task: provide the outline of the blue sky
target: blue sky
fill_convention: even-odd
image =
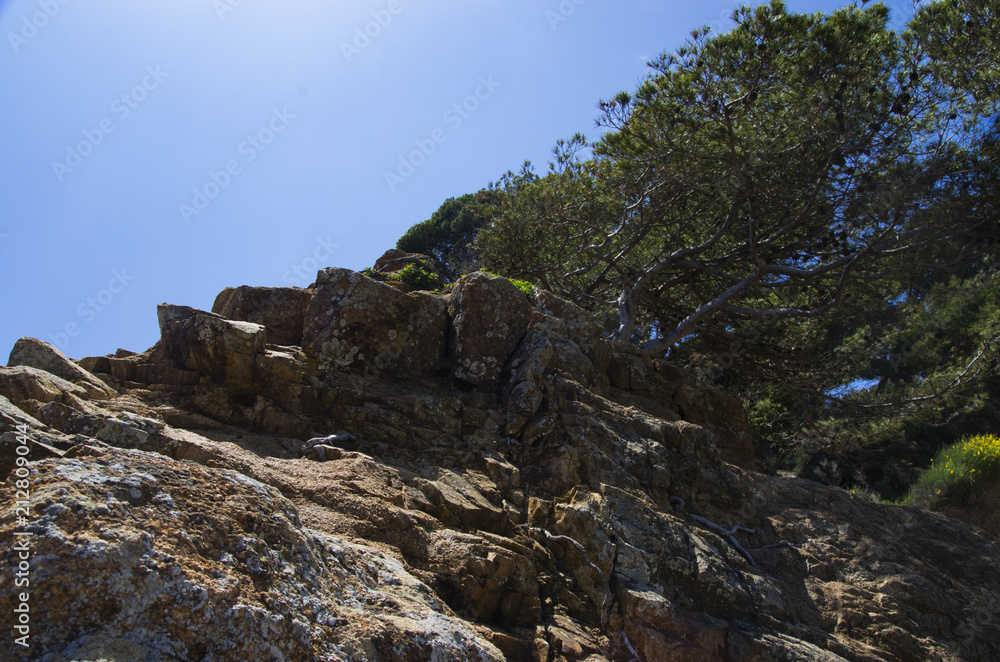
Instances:
[[[142,352],[157,340],[156,304],[168,302],[209,309],[218,291],[234,285],[309,285],[318,267],[367,267],[411,225],[425,219],[447,198],[478,190],[528,159],[543,167],[556,140],[580,131],[595,138],[596,103],[642,80],[647,59],[681,45],[693,28],[710,23],[723,30],[736,3],[726,0],[685,3],[660,0],[424,0],[327,1],[311,0],[0,0],[0,121],[0,271],[4,284],[0,317],[0,362],[21,335],[51,341],[72,357],[109,353],[120,347]],[[788,1],[792,11],[831,11],[843,2]],[[894,15],[905,18],[909,3],[897,0]]]

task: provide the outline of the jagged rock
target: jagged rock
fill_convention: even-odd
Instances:
[[[142,360],[137,356],[129,356],[127,357],[109,357],[108,360],[110,368],[110,374],[117,380],[121,382],[128,382],[136,380],[137,370]]]
[[[374,549],[304,528],[294,506],[274,489],[233,471],[207,469],[136,451],[107,450],[101,457],[45,461],[33,467],[34,514],[30,526],[32,556],[46,560],[32,567],[33,596],[47,596],[32,603],[32,656],[37,659],[119,659],[362,660],[437,660],[501,662],[502,654],[443,604],[396,560]],[[8,567],[17,567],[17,550],[6,544],[0,556]],[[0,594],[0,609],[13,614],[15,591]],[[0,523],[5,539],[10,539],[13,520],[6,508]],[[0,492],[8,503],[13,501],[13,489],[6,485]]]
[[[25,337],[16,342],[10,354],[7,366],[27,366],[41,369],[75,384],[83,388],[92,400],[105,400],[117,397],[118,393],[92,374],[70,360],[51,344],[37,339]]]
[[[551,341],[556,341],[556,358],[561,368],[581,376],[580,382],[585,386],[593,386],[600,391],[606,390],[608,383],[607,374],[612,353],[611,344],[604,339],[604,331],[585,310],[573,303],[560,298],[547,291],[539,290],[535,296],[534,303],[537,310],[545,316],[539,320],[533,320],[532,327],[538,329]]]
[[[0,434],[8,432],[17,432],[23,424],[31,427],[38,428],[44,427],[42,423],[17,407],[5,396],[0,396]]]
[[[17,452],[18,446],[24,446],[27,450],[26,459],[37,460],[54,454],[49,446],[41,444],[36,441],[37,431],[45,427],[43,423],[12,404],[6,397],[0,395],[0,481],[6,480],[11,471],[16,467],[17,458],[22,455]],[[21,444],[19,439],[23,439],[25,430],[31,431],[29,443]]]
[[[158,307],[158,316],[161,333],[161,338],[166,355],[184,369],[210,375],[213,379],[238,391],[254,390],[254,365],[258,356],[264,354],[267,342],[265,328],[258,324],[227,320],[217,315],[187,307],[162,304]]]
[[[624,343],[609,342],[580,308],[542,291],[531,300],[481,273],[465,280],[456,296],[407,295],[347,270],[325,270],[309,308],[303,348],[265,345],[265,328],[184,307],[161,307],[162,342],[145,352],[96,358],[93,367],[126,376],[115,400],[88,400],[79,387],[37,368],[0,368],[0,416],[0,473],[16,465],[16,425],[30,426],[31,512],[39,544],[32,585],[45,599],[33,616],[41,659],[148,659],[525,660],[533,662],[616,662],[664,660],[992,661],[1000,630],[1000,542],[979,529],[919,509],[881,506],[809,481],[750,471],[746,415],[736,401]],[[444,351],[450,299],[456,337],[496,361],[496,381],[459,383]],[[404,344],[385,342],[388,332],[406,320],[419,319]],[[305,439],[313,439],[317,463],[301,459]],[[12,513],[0,512],[0,537],[8,539]],[[0,592],[0,610],[12,609],[10,593]],[[13,564],[8,547],[1,547],[0,563]],[[492,314],[513,324],[486,326]],[[504,343],[485,334],[502,328]],[[0,499],[14,499],[8,482]]]
[[[17,366],[15,367],[0,367],[0,395],[4,396],[16,406],[21,407],[31,401],[38,403],[61,402],[79,410],[84,410],[85,406],[82,401],[90,397],[86,389],[44,370],[27,366]]]
[[[452,326],[450,347],[454,364],[453,373],[457,378],[476,386],[492,388],[498,384],[501,373],[527,329],[531,317],[532,309],[524,294],[506,279],[491,276],[482,272],[477,272],[461,278],[453,289],[448,306]]]
[[[714,388],[699,384],[681,370],[664,361],[651,359],[630,346],[619,344],[618,351],[611,355],[608,371],[611,386],[624,390],[671,412],[684,420],[705,426],[716,434],[718,443],[731,460],[746,465],[755,452],[748,419],[740,401]],[[643,407],[641,402],[635,401],[638,406]]]
[[[688,613],[677,604],[659,593],[647,590],[627,590],[623,592],[621,609],[624,626],[623,632],[642,659],[666,662],[712,662],[725,658],[727,639],[727,627],[725,622]]]
[[[217,297],[212,308],[212,312],[230,320],[249,322],[264,326],[267,330],[268,341],[277,345],[302,346],[304,319],[309,302],[312,296],[312,290],[298,288],[256,287],[241,286],[223,290]]]
[[[429,375],[440,367],[444,354],[447,327],[446,306],[443,299],[423,292],[405,294],[390,286],[348,269],[324,269],[318,274],[315,292],[307,309],[302,346],[317,353],[337,367],[382,371],[400,371],[417,376]]]
[[[97,357],[84,357],[74,362],[83,369],[92,374],[111,374],[110,357],[106,356],[101,356]]]
[[[103,423],[104,417],[93,413],[78,411],[60,402],[53,401],[45,404],[38,408],[38,417],[47,426],[65,433],[74,435],[81,434],[92,438]]]

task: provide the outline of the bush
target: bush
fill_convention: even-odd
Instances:
[[[510,282],[521,291],[530,299],[533,297],[536,290],[536,286],[529,282],[522,280],[511,279]]]
[[[538,288],[533,284],[524,280],[510,279],[495,273],[484,271],[487,275],[508,280],[530,300],[534,295]]]
[[[962,502],[972,496],[976,491],[978,483],[1000,479],[1000,437],[992,435],[977,435],[942,449],[932,461],[932,466],[921,475],[907,496],[906,503],[927,507],[933,507],[948,502]]]
[[[403,283],[408,287],[414,290],[434,290],[442,285],[437,276],[422,266],[415,264],[408,264],[399,272],[389,278]]]
[[[367,277],[377,281],[385,281],[389,279],[384,273],[373,270],[371,267],[367,267],[360,272]]]

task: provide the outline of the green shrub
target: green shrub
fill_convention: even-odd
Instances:
[[[389,279],[384,273],[373,270],[371,267],[367,267],[361,271],[362,274],[371,279],[379,281],[385,281]]]
[[[534,296],[536,290],[536,286],[529,282],[522,280],[511,279],[510,282],[521,291],[530,299]]]
[[[442,285],[436,275],[422,266],[415,264],[408,264],[399,272],[389,278],[403,283],[413,290],[434,290]]]
[[[945,501],[962,501],[975,493],[977,483],[1000,479],[1000,437],[992,435],[977,435],[942,449],[932,461],[932,466],[919,477],[906,499],[906,503],[928,507],[932,507]]]
[[[511,279],[501,276],[498,274],[484,271],[487,275],[499,278],[504,278],[510,282],[526,296],[530,300],[534,295],[538,288],[533,284],[525,280]]]

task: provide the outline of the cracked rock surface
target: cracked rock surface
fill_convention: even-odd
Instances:
[[[15,567],[14,531],[31,533],[32,648],[28,654],[12,644],[9,626],[0,637],[0,652],[31,660],[497,660],[552,662],[750,660],[896,661],[1000,659],[1000,541],[974,526],[914,508],[875,505],[837,489],[767,471],[754,457],[747,419],[738,402],[667,364],[607,340],[581,309],[544,291],[529,300],[513,286],[481,273],[465,278],[450,296],[406,292],[346,270],[324,270],[313,289],[228,289],[214,313],[161,305],[161,341],[148,351],[69,361],[37,340],[20,342],[16,361],[0,371],[0,498],[13,503],[19,489],[29,491],[30,524],[19,526],[12,509],[0,510],[0,564]],[[10,572],[4,574],[0,611],[7,619],[16,605]],[[307,440],[320,437],[324,453],[302,453]],[[24,445],[30,461],[18,477],[17,448]]]

